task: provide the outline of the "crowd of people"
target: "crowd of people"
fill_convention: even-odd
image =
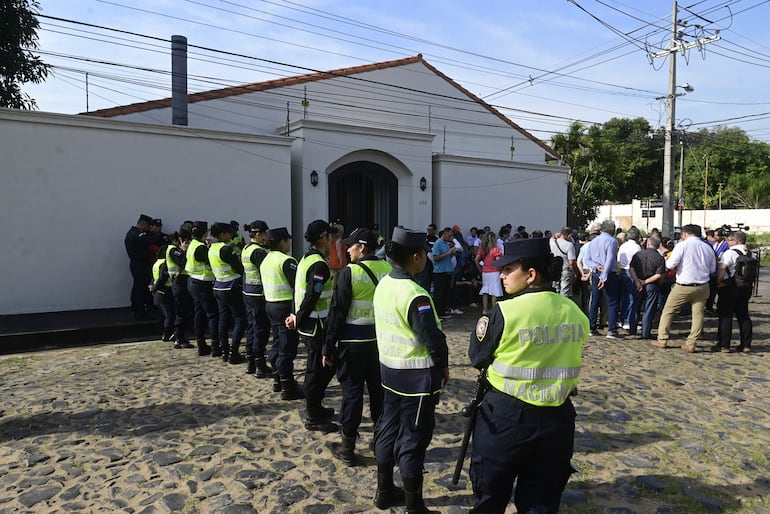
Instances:
[[[474,513],[503,512],[511,497],[520,512],[557,512],[561,495],[570,475],[576,415],[569,397],[577,391],[583,343],[605,326],[610,340],[636,333],[641,320],[641,336],[660,348],[668,345],[672,317],[689,305],[693,326],[683,349],[693,351],[702,335],[703,313],[717,304],[719,335],[712,351],[730,351],[732,317],[738,317],[741,341],[737,351],[750,351],[752,329],[747,306],[752,291],[743,285],[745,261],[752,258],[743,231],[709,233],[703,240],[698,225],[686,225],[677,244],[653,230],[644,240],[636,226],[622,232],[608,219],[581,237],[570,226],[553,233],[501,226],[498,232],[472,227],[466,237],[457,225],[439,230],[431,223],[425,232],[396,227],[387,242],[376,226],[345,232],[343,225],[315,219],[303,234],[308,249],[298,262],[291,254],[292,236],[286,227],[272,228],[260,219],[241,227],[237,222],[186,221],[171,237],[162,233],[162,222],[143,215],[125,238],[134,284],[131,295],[133,313],[140,319],[154,306],[163,317],[163,338],[179,349],[196,347],[200,356],[220,357],[231,364],[245,363],[248,375],[273,381],[272,389],[285,401],[303,400],[305,429],[340,435],[331,452],[349,467],[358,464],[355,448],[367,393],[374,436],[372,447],[377,463],[376,508],[406,504],[408,514],[429,513],[422,496],[424,457],[431,440],[441,388],[449,381],[448,349],[441,323],[462,313],[461,305],[482,310],[469,340],[469,362],[480,370],[478,403],[470,473],[475,498]],[[335,374],[343,390],[340,413],[324,405],[325,391]],[[293,370],[300,340],[306,344],[307,356],[304,384],[298,384]],[[404,488],[396,487],[392,473],[398,464]],[[661,311],[656,340],[652,340],[653,318]],[[186,336],[190,324],[196,346]],[[239,351],[245,338],[245,355]]]

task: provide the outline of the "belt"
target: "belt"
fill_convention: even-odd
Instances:
[[[690,287],[695,287],[700,286],[707,285],[707,283],[693,283],[685,284],[677,283],[675,284],[679,286]]]

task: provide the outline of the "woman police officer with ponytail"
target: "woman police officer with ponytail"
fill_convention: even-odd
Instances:
[[[415,275],[422,271],[427,260],[425,233],[395,227],[392,240],[386,243],[386,253],[393,263],[393,270],[380,280],[373,297],[376,336],[384,394],[383,411],[375,427],[375,454],[377,462],[377,489],[374,501],[376,508],[385,509],[405,500],[407,514],[430,514],[423,501],[422,492],[425,453],[433,435],[435,407],[438,402],[440,389],[449,379],[447,344],[436,309],[428,292],[415,281]],[[393,485],[393,466],[398,463],[404,486],[403,491]]]
[[[589,320],[574,302],[553,291],[551,283],[562,271],[561,257],[552,257],[547,238],[518,239],[504,245],[504,254],[493,265],[500,267],[505,291],[513,298],[497,303],[488,316],[481,316],[470,339],[469,355],[473,366],[486,372],[487,391],[479,408],[474,434],[470,474],[475,498],[473,513],[503,513],[510,500],[515,479],[514,503],[519,513],[558,513],[562,492],[573,470],[570,464],[574,446],[575,412],[569,397],[576,389],[582,361],[582,347],[589,334]]]

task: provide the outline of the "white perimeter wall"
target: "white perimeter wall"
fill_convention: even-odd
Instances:
[[[164,220],[164,232],[173,232],[184,219],[215,221],[237,220],[242,224],[261,217],[271,226],[291,225],[290,176],[290,138],[245,135],[169,126],[149,125],[85,117],[0,109],[0,145],[2,184],[0,191],[0,225],[5,235],[0,260],[0,282],[4,287],[0,299],[0,314],[10,314],[129,306],[131,279],[123,239],[141,212]]]
[[[686,210],[682,212],[682,224],[696,224],[705,229],[716,229],[725,224],[735,226],[739,223],[750,227],[750,233],[770,233],[770,209],[708,209],[704,214],[704,210]],[[610,205],[600,206],[596,220],[600,222],[605,219],[613,219],[620,228],[627,229],[633,224],[644,231],[654,228],[660,229],[662,221],[662,208],[654,208],[655,216],[650,219],[642,217],[642,209],[639,200],[633,200],[632,204]],[[679,226],[678,212],[674,211],[674,226]]]
[[[566,203],[567,193],[568,168],[560,166],[528,164],[511,161],[487,160],[444,155],[434,155],[433,211],[434,215],[433,221],[439,228],[460,225],[464,235],[468,233],[470,227],[489,225],[495,233],[507,222],[514,226],[524,225],[530,233],[534,229],[558,231],[566,224],[567,207]]]

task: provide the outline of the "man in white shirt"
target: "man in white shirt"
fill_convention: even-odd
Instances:
[[[635,254],[642,250],[639,242],[641,234],[639,230],[636,226],[631,226],[626,233],[626,241],[620,245],[618,252],[619,275],[620,289],[620,320],[622,324],[622,328],[628,331],[630,335],[636,335],[639,314],[640,296],[633,278],[630,273],[629,269],[631,260]]]
[[[697,342],[702,335],[705,304],[709,295],[709,274],[716,270],[716,256],[712,247],[701,238],[701,226],[693,224],[689,224],[682,227],[681,240],[676,245],[666,263],[667,269],[676,269],[676,281],[669,294],[662,312],[658,328],[658,339],[652,342],[653,346],[664,348],[668,345],[670,328],[673,317],[684,304],[691,304],[692,308],[691,330],[682,349],[693,354],[696,350]]]
[[[561,231],[554,234],[554,237],[549,240],[550,248],[551,253],[556,257],[561,257],[563,261],[561,276],[560,280],[554,283],[557,292],[564,296],[574,300],[573,289],[573,285],[575,281],[581,274],[578,268],[575,247],[570,238],[572,231],[571,227],[563,227]]]

